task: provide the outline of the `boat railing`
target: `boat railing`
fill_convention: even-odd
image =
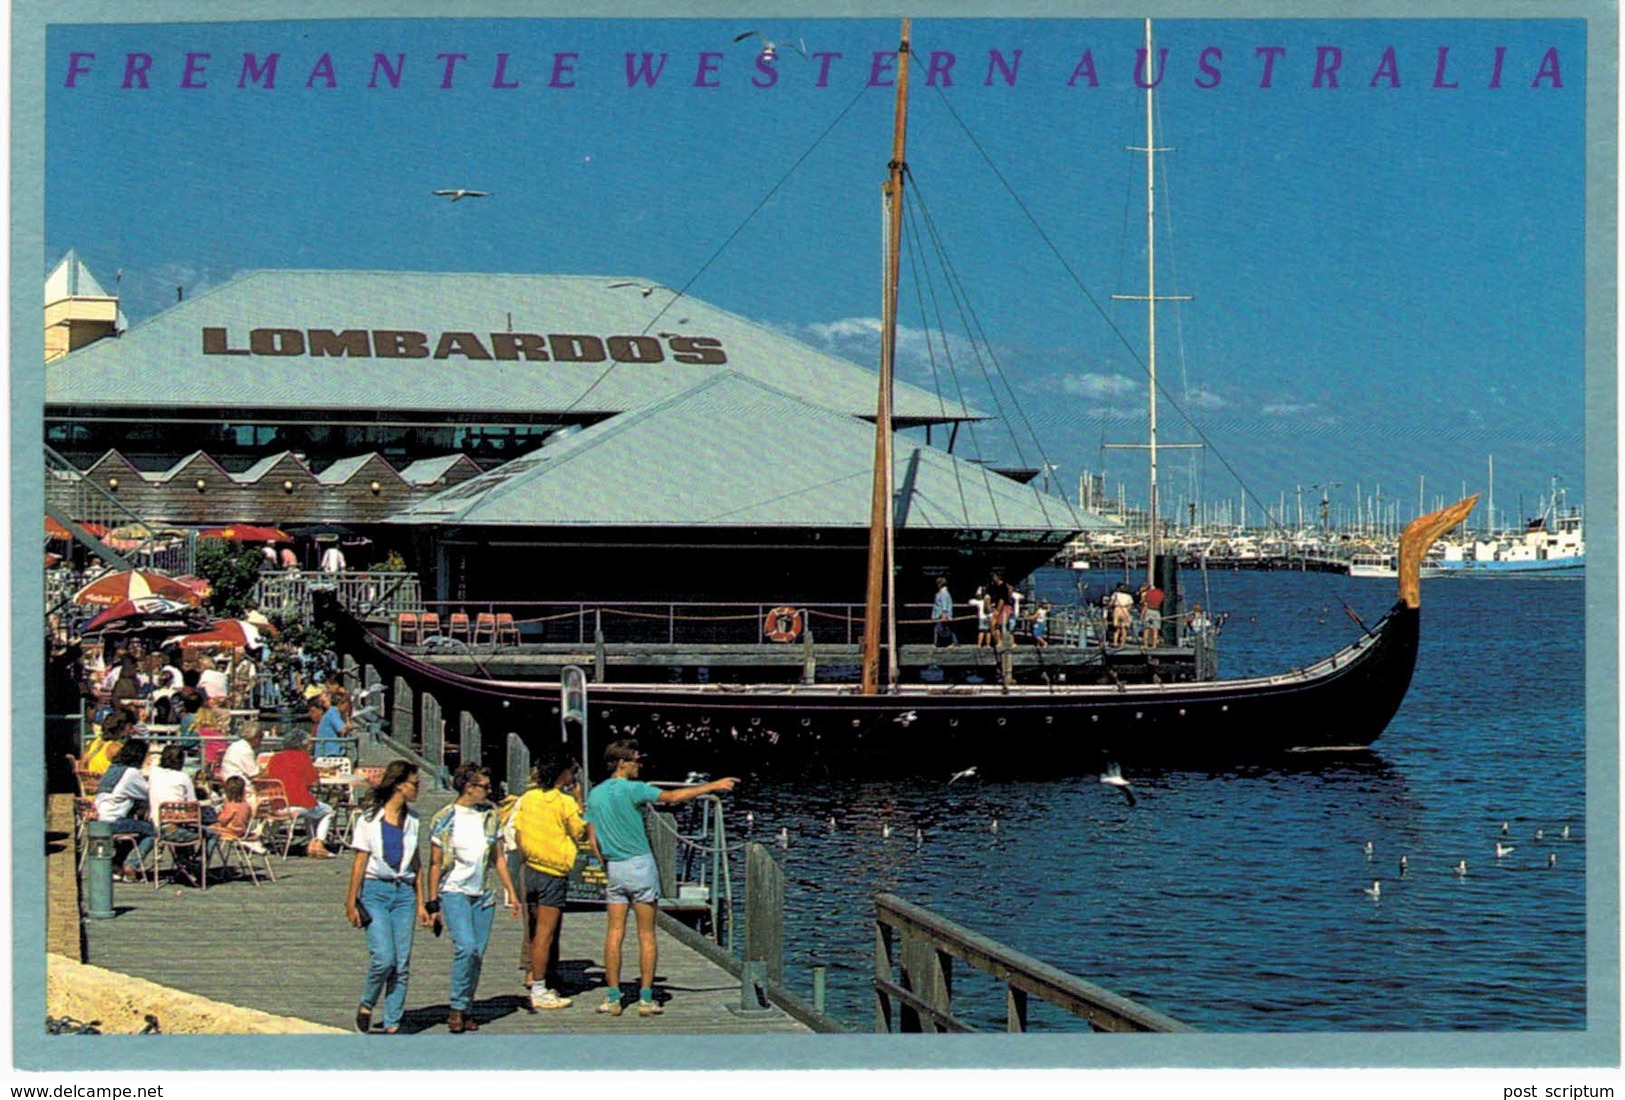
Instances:
[[[680,913],[693,913],[701,916],[701,932],[732,953],[735,939],[734,900],[728,857],[729,842],[722,799],[715,795],[705,795],[679,804],[651,806],[646,815],[646,827],[660,882],[661,908]],[[659,783],[663,787],[679,787],[685,784]]]
[[[417,612],[422,606],[420,581],[416,573],[406,572],[364,571],[334,572],[276,571],[266,570],[256,580],[252,595],[254,605],[270,613],[296,614],[307,621],[312,615],[311,593],[312,587],[334,587],[344,605],[361,614],[380,614],[392,616],[402,612]]]
[[[954,995],[965,991],[954,972],[954,959],[1005,984],[1006,1031],[1027,1032],[1032,997],[1087,1020],[1093,1030],[1109,1032],[1187,1032],[1192,1029],[1177,1020],[993,940],[891,893],[875,894],[875,1031],[880,1032],[971,1032],[979,1029],[954,1011]]]

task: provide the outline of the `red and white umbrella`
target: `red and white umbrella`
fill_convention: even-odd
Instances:
[[[257,647],[262,644],[262,631],[274,633],[274,629],[268,626],[256,626],[242,620],[228,619],[215,622],[207,630],[165,639],[164,646],[177,645],[184,649],[229,648]]]
[[[196,605],[202,600],[191,588],[163,574],[141,570],[126,570],[104,574],[82,587],[72,598],[74,603],[104,606],[111,606],[125,600],[155,595],[177,600]]]
[[[207,622],[207,615],[188,602],[154,595],[149,595],[121,601],[102,611],[85,624],[83,631],[88,634],[106,630],[126,633],[150,630],[188,630],[197,628]]]

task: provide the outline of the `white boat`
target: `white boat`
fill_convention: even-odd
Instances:
[[[1573,574],[1584,570],[1585,544],[1582,512],[1576,508],[1565,508],[1562,503],[1562,492],[1555,487],[1550,502],[1540,517],[1529,520],[1523,532],[1447,544],[1438,569],[1443,576],[1520,576],[1550,574]]]
[[[1348,576],[1360,578],[1393,579],[1398,577],[1397,553],[1371,552],[1360,552],[1351,558],[1348,568]],[[1437,558],[1429,556],[1420,564],[1419,577],[1437,576],[1443,571],[1442,566]]]

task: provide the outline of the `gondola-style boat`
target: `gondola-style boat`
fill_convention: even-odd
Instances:
[[[1364,749],[1378,737],[1396,712],[1410,684],[1419,644],[1420,564],[1435,539],[1465,519],[1477,496],[1413,521],[1400,539],[1398,602],[1356,641],[1323,660],[1273,676],[1201,682],[1091,685],[905,685],[897,683],[895,623],[889,615],[892,542],[891,384],[895,350],[909,51],[906,20],[898,57],[896,122],[885,197],[888,219],[868,585],[860,683],[799,685],[598,683],[585,692],[591,752],[617,737],[636,736],[669,775],[685,769],[717,773],[936,775],[974,765],[983,776],[1079,774],[1096,768],[1102,759],[1158,763],[1257,760],[1284,753]],[[532,748],[559,737],[564,691],[559,684],[473,678],[435,667],[374,634],[328,594],[317,602],[317,614],[336,625],[336,649],[391,681],[397,677],[437,698],[443,713],[465,712],[479,723],[487,746],[513,731]],[[882,653],[890,667],[882,684]]]

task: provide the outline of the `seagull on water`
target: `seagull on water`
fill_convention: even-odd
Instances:
[[[787,827],[781,827],[778,837],[778,843],[781,848],[787,848],[789,844],[789,836]]]
[[[1122,776],[1120,767],[1115,761],[1107,764],[1106,772],[1099,777],[1100,783],[1116,787],[1122,792],[1130,807],[1134,806],[1137,800],[1133,792],[1131,784]]]
[[[1408,860],[1407,856],[1402,854],[1399,861],[1399,872],[1402,877],[1406,875],[1408,871]]]
[[[494,193],[468,189],[446,189],[434,190],[433,195],[440,197],[447,197],[453,204],[465,198],[488,197]]]
[[[995,816],[991,822],[990,830],[994,833],[998,833],[999,829],[999,821]]]
[[[1537,828],[1534,834],[1534,839],[1538,842],[1544,840],[1544,829]]]
[[[1371,886],[1363,891],[1365,894],[1374,899],[1380,899],[1381,893],[1380,880],[1373,880]]]
[[[1515,851],[1515,846],[1497,842],[1495,846],[1495,853],[1498,859],[1504,857]]]
[[[915,839],[917,850],[923,843],[923,830],[917,827]]]
[[[1557,854],[1553,852],[1548,855],[1548,868],[1555,868],[1557,861]]]
[[[753,811],[747,811],[746,818],[746,823],[747,831],[754,827],[754,815]]]
[[[892,829],[889,822],[884,822],[882,828],[883,839],[889,839],[891,835]]]
[[[958,780],[973,777],[977,775],[977,767],[973,765],[961,771],[955,773],[950,776],[947,782],[950,785]]]
[[[1368,860],[1374,856],[1374,843],[1368,840],[1364,845],[1364,852]]]
[[[835,817],[832,814],[828,819],[828,829],[832,832],[836,831],[837,825]]]
[[[1459,861],[1453,871],[1458,877],[1465,877],[1468,872],[1467,864],[1464,859]]]
[[[1501,835],[1508,835],[1509,831],[1509,823],[1505,821],[1501,825]]]
[[[1570,827],[1566,825],[1562,828],[1561,835],[1562,839],[1566,840],[1570,838]]]

